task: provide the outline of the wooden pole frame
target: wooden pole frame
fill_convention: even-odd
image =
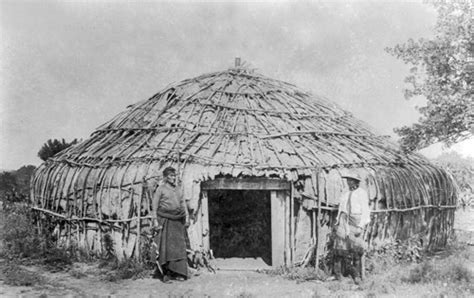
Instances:
[[[315,268],[319,268],[319,254],[320,256],[319,247],[322,239],[320,239],[321,237],[321,215],[322,217],[321,208],[321,197],[318,193],[318,172],[315,170],[312,175],[312,183],[314,192],[318,197],[318,203],[317,216],[315,216],[317,229],[316,232],[317,233],[316,238],[315,259]]]
[[[387,216],[389,222],[380,221],[382,237],[397,238],[401,225],[401,217],[422,221],[415,214],[428,218],[437,217],[437,221],[431,224],[428,231],[430,246],[438,246],[445,243],[448,229],[452,228],[452,214],[456,204],[456,194],[449,195],[447,189],[452,183],[445,173],[420,156],[403,154],[384,138],[374,134],[368,126],[325,99],[311,94],[290,84],[266,77],[244,67],[239,67],[186,80],[170,85],[147,100],[135,104],[97,129],[88,140],[75,145],[52,157],[38,168],[33,179],[31,195],[36,206],[69,221],[68,242],[74,242],[76,232],[79,245],[86,245],[88,229],[98,228],[97,236],[102,239],[102,224],[115,224],[124,228],[123,243],[135,248],[139,246],[140,239],[135,243],[128,243],[126,232],[140,235],[146,217],[141,217],[141,205],[136,216],[132,214],[122,215],[115,221],[110,219],[115,213],[102,208],[112,196],[112,189],[119,189],[119,206],[127,189],[134,189],[139,198],[134,199],[134,191],[129,191],[130,204],[143,203],[143,188],[137,191],[147,174],[143,169],[146,165],[159,166],[177,163],[178,177],[190,169],[200,172],[195,179],[201,181],[220,175],[234,179],[242,179],[238,187],[250,187],[284,193],[285,183],[291,183],[301,176],[312,177],[314,192],[318,199],[317,208],[312,210],[313,228],[313,242],[320,247],[322,214],[330,208],[322,205],[322,194],[318,194],[319,172],[350,168],[373,168],[387,203],[388,210],[372,210],[377,219]],[[284,208],[286,257],[289,264],[295,262],[295,215],[294,184],[282,199],[286,202]],[[416,222],[408,228],[410,233],[418,229]],[[113,169],[122,175],[121,179],[114,179]],[[207,200],[201,211],[206,213],[208,226]],[[128,181],[131,174],[136,174],[132,181]],[[234,187],[226,182],[226,187]]]
[[[290,252],[290,265],[293,265],[295,261],[294,259],[295,251],[295,237],[294,232],[295,234],[294,210],[295,212],[294,205],[294,185],[292,182],[290,185],[290,196],[289,200],[290,204],[290,214],[289,219],[290,223],[289,228],[290,226],[289,240],[290,246],[289,244]]]
[[[202,240],[202,244],[203,248],[206,252],[210,250],[210,233],[209,222],[208,195],[208,191],[205,190],[201,192],[201,208],[202,228],[201,232]]]

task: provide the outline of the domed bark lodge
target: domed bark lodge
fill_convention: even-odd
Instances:
[[[76,245],[87,250],[102,252],[104,235],[110,235],[116,257],[144,258],[149,241],[151,218],[151,200],[165,167],[172,166],[177,169],[184,195],[195,218],[188,229],[192,249],[213,250],[217,257],[261,257],[271,265],[307,264],[311,258],[318,260],[328,252],[329,233],[335,218],[339,195],[346,189],[340,174],[349,169],[362,177],[361,187],[367,191],[370,199],[371,221],[363,237],[372,249],[388,242],[416,237],[428,249],[443,247],[452,228],[457,197],[455,185],[448,174],[419,155],[405,155],[384,137],[376,135],[367,125],[328,100],[304,91],[291,84],[269,78],[242,67],[236,67],[225,71],[207,74],[170,85],[149,99],[134,104],[92,133],[91,137],[61,152],[41,165],[32,179],[32,200],[43,221],[55,221],[58,239],[68,245]]]

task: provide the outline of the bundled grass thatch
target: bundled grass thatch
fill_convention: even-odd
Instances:
[[[151,195],[165,166],[176,166],[183,183],[185,195],[199,215],[189,232],[195,246],[202,245],[203,218],[207,207],[202,205],[200,183],[219,177],[269,177],[283,179],[291,183],[288,219],[290,260],[295,264],[319,238],[318,255],[323,253],[334,208],[339,195],[344,189],[340,171],[350,168],[359,172],[364,179],[362,187],[366,188],[372,200],[373,217],[365,238],[374,245],[386,241],[410,237],[417,233],[424,236],[425,246],[436,247],[444,245],[453,223],[456,193],[452,180],[446,173],[418,155],[405,155],[385,138],[377,135],[364,123],[324,98],[305,92],[293,85],[265,77],[245,68],[238,67],[221,72],[211,73],[170,85],[149,99],[130,106],[124,111],[97,129],[90,138],[63,151],[40,166],[32,179],[32,198],[44,218],[54,217],[63,221],[56,231],[63,241],[74,241],[90,250],[101,251],[104,233],[112,236],[117,256],[140,257],[150,225]]]

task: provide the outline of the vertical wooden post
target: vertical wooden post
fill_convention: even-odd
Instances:
[[[312,239],[313,245],[316,244],[317,240],[316,229],[317,229],[316,224],[316,210],[314,209],[313,208],[311,213],[312,217],[312,224],[313,222],[312,229]]]
[[[71,245],[71,225],[70,221],[67,221],[66,224],[66,231],[67,235],[66,242],[66,246],[68,249]]]
[[[361,265],[360,263],[361,269],[361,279],[365,279],[365,266],[366,256],[365,251],[364,251],[361,257]]]
[[[76,218],[79,217],[78,214],[78,199],[84,200],[85,198],[84,194],[82,197],[83,198],[78,198],[77,194],[74,190],[73,197],[74,202],[73,207],[73,212],[71,212]],[[75,222],[76,226],[76,233],[77,238],[76,242],[77,246],[82,248],[81,246],[82,244],[80,240],[79,221],[77,221]],[[87,177],[86,178],[87,180]]]
[[[135,251],[136,249],[136,258],[139,262],[141,256],[140,254],[141,234],[141,210],[144,192],[145,192],[144,187],[145,189],[145,178],[143,177],[142,185],[140,189],[139,200],[137,210],[137,229],[136,246]]]
[[[290,230],[289,240],[290,246],[289,244],[290,252],[290,265],[293,265],[294,261],[294,243],[295,235],[294,237],[295,228],[294,230],[295,225],[294,220],[294,188],[293,183],[291,183],[290,188],[290,199],[289,197],[290,207],[290,217],[289,215],[290,226],[289,224]]]
[[[315,268],[319,268],[319,248],[321,239],[321,223],[320,225],[321,219],[321,199],[318,193],[318,182],[317,171],[313,171],[312,178],[312,182],[314,194],[318,199],[318,203],[317,216],[315,216],[317,230],[316,231],[316,238],[315,257]]]
[[[271,220],[272,232],[271,236],[272,248],[272,266],[278,266],[285,265],[285,239],[286,235],[285,230],[285,203],[283,198],[281,194],[284,192],[271,191]]]
[[[98,192],[94,191],[93,195],[94,197],[94,201],[98,201],[98,217],[99,221],[97,227],[98,225],[98,229],[99,241],[98,240],[99,247],[98,252],[101,253],[102,253],[102,243],[103,239],[102,230],[102,203],[100,197],[98,196]],[[95,191],[95,186],[94,189]]]
[[[285,246],[284,253],[284,259],[285,259],[284,263],[287,267],[290,263],[290,205],[290,201],[288,193],[285,190],[284,195],[284,211],[285,209],[284,218],[284,248]]]
[[[209,220],[208,199],[208,191],[202,191],[201,205],[202,227],[202,241],[203,249],[207,252],[210,248],[210,239]]]

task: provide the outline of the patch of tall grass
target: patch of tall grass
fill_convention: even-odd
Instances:
[[[8,263],[2,264],[2,268],[0,276],[4,283],[8,285],[17,286],[32,286],[43,283],[43,279],[38,273],[28,271],[22,268],[17,264],[13,262],[6,262]]]
[[[2,255],[9,260],[19,260],[26,259],[30,261],[34,260],[39,263],[58,269],[64,268],[72,263],[72,251],[62,247],[58,247],[55,240],[50,233],[40,233],[36,224],[36,216],[27,204],[19,204],[15,203],[13,204],[4,205],[3,231],[2,236],[3,246]]]
[[[325,272],[319,269],[312,267],[297,267],[295,266],[291,267],[281,266],[273,269],[269,269],[259,270],[258,272],[267,274],[271,276],[281,276],[285,278],[290,280],[294,280],[298,282],[301,282],[313,280],[325,280],[329,277]]]
[[[99,267],[105,271],[104,279],[108,281],[116,282],[125,279],[136,279],[145,277],[151,275],[151,267],[147,266],[140,262],[133,259],[128,259],[120,260],[114,258],[100,262]]]
[[[433,282],[454,283],[460,283],[464,282],[469,283],[474,282],[472,273],[461,260],[450,257],[444,260],[426,260],[410,269],[408,275],[401,278],[402,281],[408,283],[429,283]]]

